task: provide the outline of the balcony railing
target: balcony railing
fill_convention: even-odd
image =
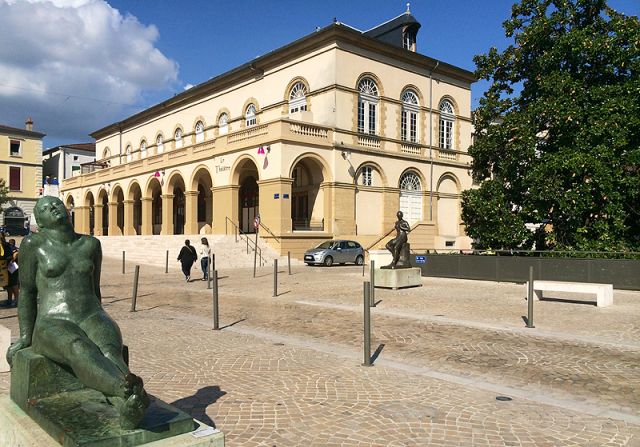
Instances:
[[[359,145],[371,148],[379,149],[381,146],[380,138],[379,137],[375,137],[360,135],[358,135],[358,143]]]

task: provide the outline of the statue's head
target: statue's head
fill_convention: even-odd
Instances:
[[[398,220],[402,220],[403,218],[403,213],[402,211],[398,211],[397,214],[397,216]]]
[[[40,228],[53,228],[57,226],[71,225],[68,212],[63,202],[59,198],[52,196],[44,196],[37,201],[34,209],[34,213],[37,223]]]

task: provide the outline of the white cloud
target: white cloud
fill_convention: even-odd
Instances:
[[[0,123],[21,128],[26,116],[32,116],[35,122],[34,129],[45,133],[54,139],[88,140],[88,133],[137,111],[143,94],[151,90],[160,90],[175,85],[178,75],[178,65],[160,52],[154,45],[160,34],[155,26],[141,24],[134,16],[122,14],[103,0],[0,0],[0,111]]]

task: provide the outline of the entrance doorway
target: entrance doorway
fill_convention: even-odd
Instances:
[[[246,233],[254,233],[255,231],[253,223],[255,218],[259,212],[259,188],[255,177],[251,175],[244,179],[241,184],[239,193],[240,209],[240,213],[239,217],[241,230]]]

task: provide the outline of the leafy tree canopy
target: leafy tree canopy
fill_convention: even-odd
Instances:
[[[8,196],[9,190],[6,184],[6,183],[5,179],[0,178],[0,207],[6,203],[7,203],[9,199]]]
[[[480,246],[497,249],[531,246],[534,236],[523,224],[548,222],[545,242],[552,248],[584,250],[640,250],[640,23],[637,17],[628,17],[615,11],[606,4],[606,0],[520,0],[512,9],[512,17],[503,23],[506,34],[514,43],[501,52],[494,48],[474,58],[478,78],[489,80],[491,84],[481,100],[475,116],[476,137],[469,151],[473,159],[473,174],[475,182],[482,182],[479,189],[466,191],[463,196],[463,216],[469,236],[480,240]]]

